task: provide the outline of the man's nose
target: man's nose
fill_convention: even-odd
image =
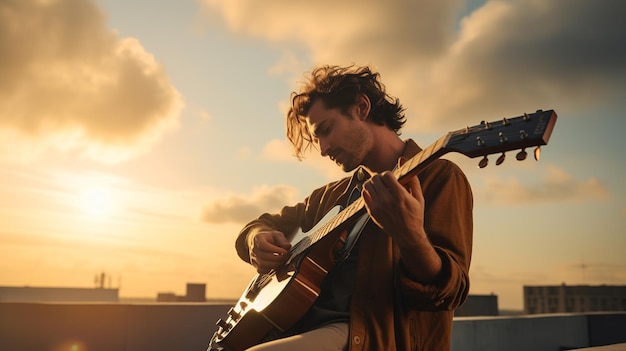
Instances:
[[[326,156],[328,156],[328,153],[331,148],[330,147],[330,143],[329,143],[324,139],[319,139],[319,144],[321,155],[325,157]]]

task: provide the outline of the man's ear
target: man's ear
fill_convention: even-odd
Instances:
[[[368,117],[371,109],[371,105],[370,100],[366,94],[362,94],[357,97],[357,99],[355,105],[356,109],[357,117],[362,120],[366,120]]]

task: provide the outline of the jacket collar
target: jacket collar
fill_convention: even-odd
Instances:
[[[350,179],[349,184],[344,192],[340,195],[339,199],[339,203],[344,204],[353,188],[357,186],[361,186],[365,181],[371,177],[370,172],[363,166],[359,166],[353,173]],[[397,166],[398,168],[401,161],[403,162],[411,158],[417,154],[422,150],[413,139],[410,139],[405,140],[405,144],[403,152],[397,162]]]

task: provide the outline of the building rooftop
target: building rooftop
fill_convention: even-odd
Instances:
[[[105,303],[34,303],[0,302],[0,350],[38,351],[42,350],[75,351],[100,351],[133,350],[170,351],[175,350],[204,351],[214,331],[217,319],[224,317],[232,304],[218,303],[161,303],[139,304]],[[616,346],[601,351],[623,350],[626,342],[626,312],[580,314],[553,314],[514,316],[458,317],[454,319],[451,351],[487,351],[492,350],[523,351],[552,351],[571,350],[610,345]]]

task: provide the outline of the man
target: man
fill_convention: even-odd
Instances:
[[[448,350],[450,346],[453,310],[465,301],[469,288],[468,274],[472,245],[472,193],[466,178],[460,169],[450,161],[436,160],[401,185],[391,171],[421,150],[413,140],[404,141],[398,136],[405,121],[403,105],[386,93],[378,74],[365,67],[322,66],[313,70],[309,80],[298,93],[292,93],[292,103],[287,116],[287,134],[297,157],[301,158],[308,147],[315,147],[352,176],[333,182],[315,190],[302,203],[285,207],[277,214],[264,214],[244,227],[237,239],[236,246],[239,256],[254,266],[259,273],[266,273],[284,264],[291,246],[289,237],[298,227],[307,232],[336,204],[346,206],[357,195],[362,195],[369,219],[363,227],[350,232],[361,234],[324,280],[320,295],[305,316],[288,331],[254,347],[249,350]]]

